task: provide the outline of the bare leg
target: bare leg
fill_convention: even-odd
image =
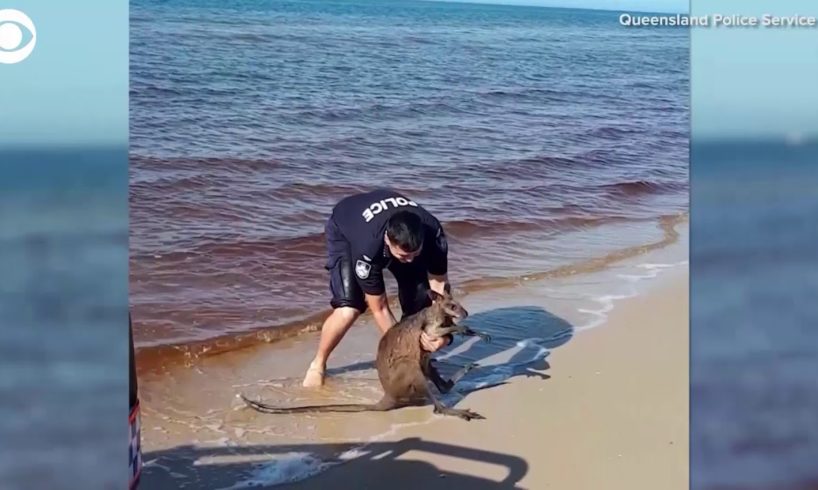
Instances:
[[[327,361],[330,355],[351,326],[360,315],[360,312],[354,308],[348,307],[335,308],[325,321],[322,327],[321,335],[317,352],[315,357],[311,363],[302,384],[305,387],[318,387],[323,385]]]
[[[474,419],[483,419],[486,418],[477,413],[467,409],[456,409],[445,407],[434,395],[433,383],[430,380],[427,384],[427,395],[434,405],[434,412],[439,414],[458,417],[467,421]]]

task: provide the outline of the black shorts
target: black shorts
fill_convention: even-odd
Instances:
[[[362,313],[366,311],[367,307],[364,293],[357,281],[354,272],[354,267],[349,244],[340,232],[335,222],[330,218],[325,228],[327,243],[327,262],[326,267],[330,275],[329,282],[332,298],[330,303],[333,308],[346,307],[352,307]],[[399,291],[398,296],[403,316],[411,315],[432,304],[428,295],[429,287],[427,268],[422,262],[417,260],[407,264],[393,261],[388,268],[397,281]]]

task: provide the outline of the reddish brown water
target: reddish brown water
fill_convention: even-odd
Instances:
[[[687,211],[688,154],[687,31],[654,33],[620,29],[615,15],[590,11],[530,9],[407,1],[385,9],[369,3],[256,3],[193,2],[182,5],[148,1],[133,4],[131,52],[131,296],[139,354],[173,345],[215,350],[240,346],[240,336],[273,338],[319,321],[329,305],[322,231],[333,203],[350,193],[378,186],[394,186],[437,214],[451,238],[451,276],[456,288],[483,287],[557,270],[568,273],[577,265],[664,240],[660,219]]]
[[[451,238],[451,276],[455,286],[465,292],[551,274],[568,274],[604,264],[667,240],[662,225],[687,206],[683,166],[664,168],[580,160],[571,161],[567,158],[509,161],[502,176],[495,168],[476,165],[419,172],[417,167],[397,167],[378,176],[376,165],[307,167],[273,161],[244,160],[132,158],[131,216],[132,223],[131,296],[138,327],[135,333],[138,346],[158,351],[196,345],[196,352],[224,350],[318,326],[328,306],[327,274],[323,267],[325,247],[322,229],[331,207],[342,196],[377,185],[392,184],[438,215]]]

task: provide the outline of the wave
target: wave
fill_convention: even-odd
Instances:
[[[481,236],[531,231],[564,231],[564,230],[584,228],[635,220],[616,216],[600,216],[594,217],[568,216],[556,218],[525,221],[501,221],[472,219],[468,220],[444,221],[442,224],[448,235],[460,239],[464,239]]]
[[[439,99],[415,100],[410,102],[400,101],[389,102],[385,101],[356,106],[311,107],[287,113],[286,117],[295,121],[315,120],[325,122],[338,122],[353,121],[357,123],[372,121],[396,120],[426,116],[436,116],[458,114],[482,114],[471,101],[454,99],[448,97]]]
[[[488,100],[505,101],[509,99],[521,99],[536,98],[540,101],[545,102],[561,102],[570,100],[580,98],[581,94],[574,92],[543,88],[522,87],[514,89],[494,89],[476,92],[475,95]]]
[[[311,198],[318,198],[327,199],[330,206],[335,204],[339,199],[356,193],[370,191],[376,185],[352,182],[348,183],[329,183],[303,182],[283,185],[270,190],[271,195],[277,199],[288,200]],[[394,181],[389,187],[403,194],[413,197],[429,195],[430,190],[404,185],[400,182]]]
[[[254,172],[269,171],[282,165],[281,161],[270,159],[257,159],[214,157],[180,157],[164,158],[147,156],[131,153],[129,157],[132,174],[134,170],[150,171],[199,172],[204,168],[217,168],[222,171],[228,171],[233,170],[243,172],[249,171]],[[152,181],[141,180],[134,184],[143,185],[157,181],[174,180],[169,177],[162,177]]]
[[[596,168],[608,168],[619,165],[620,161],[610,158],[613,156],[611,152],[602,150],[592,150],[569,156],[562,156],[550,154],[537,154],[513,160],[503,161],[494,166],[488,167],[481,163],[461,165],[456,172],[462,173],[466,170],[471,170],[485,176],[496,176],[508,180],[510,175],[525,179],[528,181],[541,180],[550,176],[553,177],[555,171],[564,172],[579,172]]]
[[[232,236],[225,239],[213,239],[195,244],[184,250],[139,252],[131,254],[133,260],[149,260],[154,263],[177,264],[184,263],[194,257],[203,257],[225,259],[240,259],[252,256],[265,256],[272,260],[285,258],[292,259],[299,256],[308,260],[324,256],[325,250],[325,235],[322,231],[293,237],[252,238]],[[503,221],[471,219],[465,220],[443,221],[442,225],[450,239],[463,240],[524,232],[563,231],[587,228],[608,224],[638,221],[638,219],[615,216],[567,216],[548,219],[542,219],[527,221]]]
[[[165,253],[157,252],[132,254],[132,259],[136,260],[149,259],[154,262],[160,262],[170,264],[183,263],[193,257],[207,256],[211,259],[215,257],[223,259],[241,259],[249,256],[260,255],[272,258],[293,255],[318,256],[324,254],[325,244],[325,238],[324,233],[312,233],[295,237],[281,238],[265,238],[255,239],[234,237],[230,240],[212,240],[192,246],[186,250],[176,250]]]
[[[613,195],[630,197],[631,196],[653,195],[674,192],[686,191],[689,187],[687,183],[679,182],[654,182],[642,180],[635,180],[637,181],[618,182],[619,183],[601,185],[600,188]]]
[[[319,172],[293,163],[274,160],[218,158],[160,158],[131,155],[132,167],[141,171],[138,176],[132,175],[129,192],[135,197],[146,198],[155,194],[165,194],[171,192],[200,191],[208,189],[223,189],[233,185],[243,186],[243,193],[263,194],[258,197],[280,200],[292,200],[308,198],[337,199],[373,188],[372,182],[365,183],[352,180],[344,182],[316,182]],[[399,191],[413,196],[428,195],[431,190],[400,182],[394,182],[391,186]],[[266,174],[269,178],[262,183],[254,172]],[[297,178],[308,179],[314,176],[316,180],[304,182],[291,182]],[[276,184],[282,180],[292,183]]]
[[[623,248],[598,257],[554,268],[550,270],[527,274],[523,276],[503,277],[487,277],[465,282],[463,288],[466,292],[471,292],[515,286],[525,282],[553,278],[565,277],[580,274],[585,274],[600,271],[615,263],[658,249],[663,248],[674,243],[678,240],[679,235],[675,228],[679,224],[686,221],[688,217],[687,213],[661,216],[658,221],[658,225],[663,233],[662,239],[651,243]]]
[[[620,127],[606,126],[595,128],[589,131],[588,135],[595,138],[614,139],[618,139],[637,136],[644,133],[640,129]]]

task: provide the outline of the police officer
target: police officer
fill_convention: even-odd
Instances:
[[[405,196],[391,189],[378,189],[373,191],[349,196],[337,203],[325,227],[327,243],[327,269],[330,275],[331,304],[333,311],[323,324],[318,350],[304,378],[303,387],[322,386],[328,357],[357,318],[369,308],[372,313],[382,335],[397,322],[387,302],[383,273],[386,268],[394,275],[399,289],[398,297],[403,317],[410,315],[432,304],[427,293],[430,288],[442,294],[447,287],[447,241],[440,223],[433,215]],[[424,333],[421,341],[424,349],[433,352],[452,342],[452,337],[432,338]]]

